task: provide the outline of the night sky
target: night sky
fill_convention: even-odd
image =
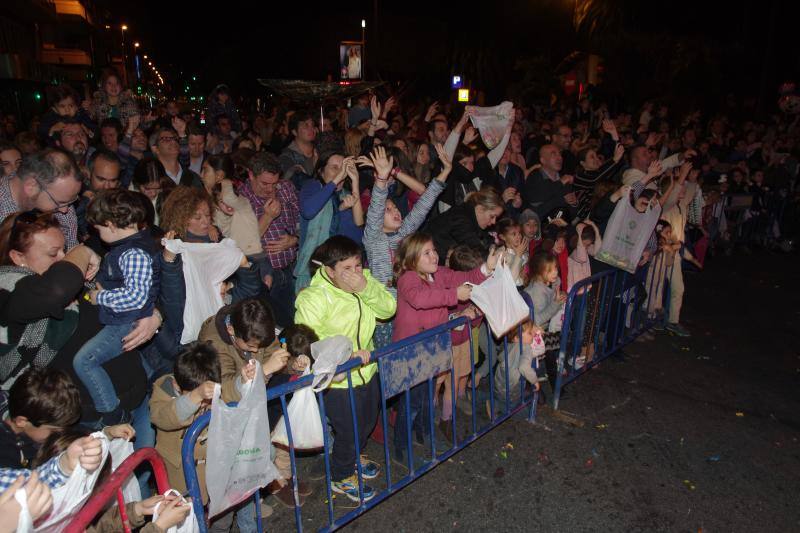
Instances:
[[[498,91],[524,74],[514,67],[517,59],[540,54],[553,68],[571,50],[595,50],[613,61],[623,53],[607,51],[611,37],[621,41],[632,35],[628,49],[635,49],[636,57],[625,60],[626,69],[664,59],[659,43],[681,37],[680,52],[693,63],[677,81],[688,87],[695,81],[714,92],[758,93],[763,66],[766,61],[770,96],[784,79],[798,79],[800,60],[796,23],[800,18],[800,3],[782,1],[773,15],[770,0],[729,2],[674,1],[653,3],[625,0],[598,2],[608,15],[600,18],[601,26],[593,40],[584,31],[576,35],[572,23],[574,0],[510,0],[496,3],[484,2],[479,10],[458,2],[378,1],[377,31],[372,0],[356,0],[318,4],[307,2],[218,2],[215,11],[200,10],[200,3],[153,1],[123,4],[106,0],[100,2],[114,18],[129,23],[132,38],[141,41],[163,71],[196,74],[207,89],[223,81],[243,91],[255,91],[257,77],[322,79],[331,74],[336,80],[338,41],[361,39],[360,19],[367,19],[366,65],[371,79],[408,80],[426,86],[444,85],[450,73],[480,68],[490,90]],[[771,16],[775,17],[772,53],[767,54]],[[650,87],[649,92],[670,92],[674,87]],[[682,59],[667,58],[673,63]]]

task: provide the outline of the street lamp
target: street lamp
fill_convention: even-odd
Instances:
[[[365,36],[366,20],[361,18],[362,39],[361,60],[361,79],[364,80],[366,76],[365,61],[365,55],[366,57],[365,50],[366,46],[365,45]]]
[[[124,24],[121,27],[121,35],[122,55],[123,77],[123,82],[126,87],[127,85],[127,65],[125,47],[125,31],[128,30],[128,26]]]

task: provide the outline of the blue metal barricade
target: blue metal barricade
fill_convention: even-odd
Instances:
[[[668,314],[670,268],[663,266],[664,256],[659,253],[648,267],[657,271],[654,275],[637,276],[617,269],[603,271],[576,283],[568,293],[557,360],[553,407],[557,410],[562,388],[573,381],[657,324],[665,321]],[[646,305],[649,294],[652,299],[660,296],[661,303],[656,312]]]
[[[530,404],[530,417],[535,416],[536,393],[522,378],[519,383],[509,383],[509,341],[505,337],[499,341],[502,348],[499,354],[505,361],[505,397],[501,411],[495,412],[494,375],[497,352],[493,337],[489,333],[485,356],[488,360],[489,410],[484,417],[478,389],[473,335],[469,334],[470,384],[472,413],[466,423],[460,422],[456,402],[456,377],[453,371],[453,351],[451,332],[458,328],[472,328],[467,318],[461,317],[375,351],[371,359],[379,364],[379,373],[375,376],[380,386],[380,408],[377,419],[383,431],[383,467],[384,479],[380,488],[374,486],[374,497],[365,500],[365,478],[360,459],[354,462],[358,484],[358,501],[355,508],[343,506],[347,512],[338,513],[334,502],[336,496],[331,489],[331,434],[324,432],[325,489],[319,499],[325,498],[327,521],[319,529],[325,531],[335,530],[365,512],[415,480]],[[307,376],[295,381],[267,389],[267,400],[279,399],[285,419],[293,485],[295,529],[299,532],[305,528],[298,493],[298,469],[290,420],[285,415],[287,411],[287,396],[311,384],[313,376]],[[186,431],[182,448],[184,474],[189,492],[195,502],[202,502],[194,455],[195,443],[210,422],[210,412],[199,417]],[[434,423],[434,395],[436,382],[444,376],[451,381],[452,440],[438,443]],[[360,360],[354,359],[340,366],[336,373],[346,373],[348,396],[354,436],[355,458],[361,457],[364,435],[359,435],[356,403],[350,370],[360,367]],[[398,415],[395,424],[405,424],[404,446],[398,449],[392,445],[389,411],[392,403],[404,402],[406,416],[403,421]],[[412,436],[416,415],[424,417],[428,443],[415,452]],[[194,506],[201,532],[208,531],[203,505]],[[316,394],[324,426],[326,419],[325,391]],[[412,395],[426,398],[425,405],[415,413],[411,408]],[[259,496],[256,492],[255,498],[259,532],[261,527]],[[511,386],[520,389],[515,401],[511,399]],[[397,451],[402,451],[406,461],[397,462]],[[517,331],[521,348],[521,325]]]

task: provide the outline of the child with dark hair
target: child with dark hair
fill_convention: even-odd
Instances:
[[[216,314],[205,321],[200,329],[199,340],[209,342],[214,348],[218,355],[221,372],[221,397],[225,402],[240,401],[242,384],[252,378],[255,371],[255,365],[250,362],[254,360],[260,362],[266,383],[275,374],[284,368],[290,354],[280,346],[275,334],[275,320],[270,306],[261,299],[249,298],[221,308]]]
[[[77,423],[81,415],[80,391],[70,377],[62,371],[51,369],[33,367],[19,376],[9,391],[0,393],[0,409],[3,422],[0,426],[0,467],[16,468],[29,467],[40,446],[52,433]]]
[[[213,395],[215,384],[221,381],[221,372],[219,358],[217,352],[211,344],[204,342],[195,342],[187,346],[177,355],[173,373],[161,377],[154,383],[150,404],[151,423],[156,427],[156,449],[164,460],[171,486],[183,494],[186,490],[181,458],[182,441],[186,430],[197,417],[209,409]],[[204,460],[206,455],[205,437],[201,436],[195,449],[195,459],[198,466],[197,470],[204,501],[206,501]]]
[[[453,367],[455,375],[456,406],[467,415],[472,415],[471,402],[466,396],[468,378],[471,373],[470,357],[476,358],[470,352],[470,336],[477,338],[473,331],[477,333],[477,329],[483,320],[481,312],[470,302],[460,302],[455,306],[450,308],[450,313],[448,318],[452,319],[460,316],[467,316],[472,318],[470,325],[459,330],[453,330],[451,334],[453,349]],[[447,260],[447,265],[453,272],[469,272],[480,268],[484,263],[484,258],[480,250],[466,245],[459,245],[452,249]],[[452,415],[452,398],[450,377],[448,373],[439,377],[436,384],[437,396],[439,387],[443,384],[444,388],[442,403],[442,420],[449,422]],[[477,352],[478,343],[474,342],[474,348]],[[444,431],[449,439],[450,432]]]
[[[187,505],[181,505],[181,500],[175,496],[156,495],[142,501],[130,502],[125,505],[126,515],[132,527],[137,528],[140,533],[160,533],[182,522],[188,515],[191,508]],[[86,431],[77,427],[73,427],[64,431],[51,434],[42,446],[33,465],[42,468],[55,459],[60,457],[79,456],[82,466],[86,467],[84,457],[95,457],[87,470],[92,471],[99,465],[101,455],[95,452],[102,449],[99,441],[87,435]],[[122,520],[119,507],[115,505],[106,511],[86,529],[86,533],[111,533],[119,531]],[[106,460],[94,485],[95,492],[111,473],[111,461]],[[145,525],[145,517],[153,514],[156,505],[166,500],[166,504],[162,508],[159,519]],[[87,454],[84,448],[88,444],[96,449],[89,449],[95,455]],[[78,459],[72,459],[76,464]]]
[[[102,365],[123,352],[122,339],[131,332],[137,320],[148,317],[153,313],[159,285],[159,263],[153,259],[158,252],[148,230],[143,228],[147,218],[146,209],[138,193],[123,189],[115,189],[99,192],[89,205],[87,215],[87,222],[95,227],[101,238],[111,248],[102,261],[96,280],[97,287],[87,293],[90,301],[99,307],[99,320],[105,327],[79,350],[73,361],[74,370],[88,390],[97,410],[101,415],[100,424],[106,426],[130,422],[130,414],[121,406],[112,382]]]
[[[319,339],[313,329],[306,325],[302,324],[293,324],[282,331],[281,336],[285,344],[285,348],[289,353],[291,357],[287,363],[287,369],[295,373],[302,373],[304,369],[313,363],[310,346]]]

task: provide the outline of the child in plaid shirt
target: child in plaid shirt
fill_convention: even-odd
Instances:
[[[76,373],[88,390],[97,410],[101,415],[102,426],[126,423],[131,417],[121,406],[112,382],[101,365],[123,353],[122,340],[133,328],[136,321],[153,313],[157,296],[159,275],[158,262],[153,260],[157,250],[148,230],[143,228],[146,222],[147,213],[143,199],[139,193],[122,189],[104,191],[97,195],[88,208],[87,221],[98,231],[100,238],[112,248],[104,258],[96,279],[97,288],[88,292],[88,298],[99,307],[99,320],[105,327],[84,345],[74,358],[73,365]]]

